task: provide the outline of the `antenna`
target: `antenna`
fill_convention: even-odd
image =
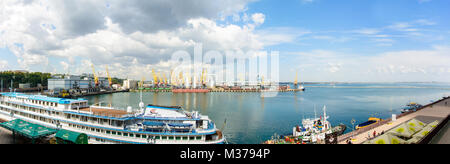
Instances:
[[[317,118],[316,113],[316,104],[314,104],[314,112],[315,116],[314,114],[314,119]]]
[[[142,112],[144,109],[145,103],[144,105],[143,99],[142,90],[140,90],[140,101],[139,106]]]

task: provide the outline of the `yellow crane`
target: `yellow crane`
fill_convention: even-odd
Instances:
[[[163,74],[163,83],[166,85],[168,82],[166,76],[166,74],[165,73],[161,73]]]
[[[145,79],[144,75],[139,83],[139,89],[143,89]]]
[[[160,79],[158,79],[160,84],[164,83],[163,82],[162,75],[161,77],[161,72],[158,72],[158,76],[156,76]]]
[[[109,74],[108,67],[107,65],[106,67],[106,71],[109,83],[110,88],[112,85],[112,80]]]
[[[155,86],[157,83],[158,85],[158,78],[154,70],[155,69],[152,69],[152,73]]]
[[[185,81],[183,77],[183,72],[180,72],[179,76],[179,80],[180,78],[183,86],[185,83]]]
[[[170,77],[170,81],[172,86],[176,86],[177,84],[176,77],[177,76],[173,75],[173,70],[171,70]]]
[[[262,76],[261,81],[261,85],[264,85],[264,76]]]
[[[93,64],[91,64],[91,65],[93,72],[93,74],[96,88],[99,84],[99,78],[98,77],[95,73],[95,69]]]
[[[205,69],[203,69],[201,77],[201,84],[204,85],[206,84],[207,78],[207,70]]]
[[[298,71],[296,71],[296,75],[294,83],[295,86],[299,85],[298,84]]]

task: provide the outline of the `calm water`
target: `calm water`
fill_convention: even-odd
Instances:
[[[410,102],[415,102],[423,104],[427,104],[431,102],[450,95],[450,84],[436,83],[384,83],[382,84],[334,84],[336,85],[322,84],[306,85],[306,92],[291,92],[279,93],[278,96],[270,98],[261,98],[260,93],[180,93],[176,94],[170,93],[143,93],[143,99],[145,104],[174,105],[180,105],[189,111],[196,110],[210,117],[216,124],[219,128],[223,127],[226,118],[227,122],[224,128],[224,133],[230,143],[241,144],[256,144],[268,139],[275,133],[280,134],[288,134],[292,133],[292,127],[301,123],[302,118],[314,117],[314,105],[318,116],[322,115],[322,106],[327,105],[327,113],[333,126],[344,122],[348,127],[348,131],[352,127],[351,120],[355,118],[356,124],[367,121],[368,117],[372,116],[384,118],[389,118],[394,113],[399,115],[401,107]],[[139,93],[128,93],[118,93],[106,95],[84,97],[92,104],[102,102],[102,105],[111,104],[115,107],[126,109],[127,106],[138,107],[139,99]]]

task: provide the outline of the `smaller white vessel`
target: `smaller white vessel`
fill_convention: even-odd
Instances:
[[[329,117],[326,113],[326,106],[324,106],[323,111],[323,116],[305,119],[302,120],[302,126],[296,125],[293,129],[292,135],[279,139],[275,139],[269,140],[264,143],[269,144],[276,144],[280,143],[287,144],[292,143],[290,144],[313,143],[325,143],[326,136],[332,134],[341,135],[345,131],[346,127],[343,123],[335,127],[332,127],[330,122],[327,120]]]

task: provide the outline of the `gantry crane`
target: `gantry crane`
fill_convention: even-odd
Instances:
[[[152,74],[154,82],[154,83],[155,88],[158,83],[158,78],[153,68],[152,70]]]
[[[294,82],[294,86],[297,86],[298,84],[298,71],[296,71],[295,81]]]
[[[107,65],[106,67],[106,71],[109,83],[109,86],[112,87],[112,79],[109,74],[108,67]]]
[[[95,72],[95,69],[93,64],[91,64],[91,65],[93,72],[94,79],[95,85],[95,87],[98,87],[99,85],[99,79]]]

